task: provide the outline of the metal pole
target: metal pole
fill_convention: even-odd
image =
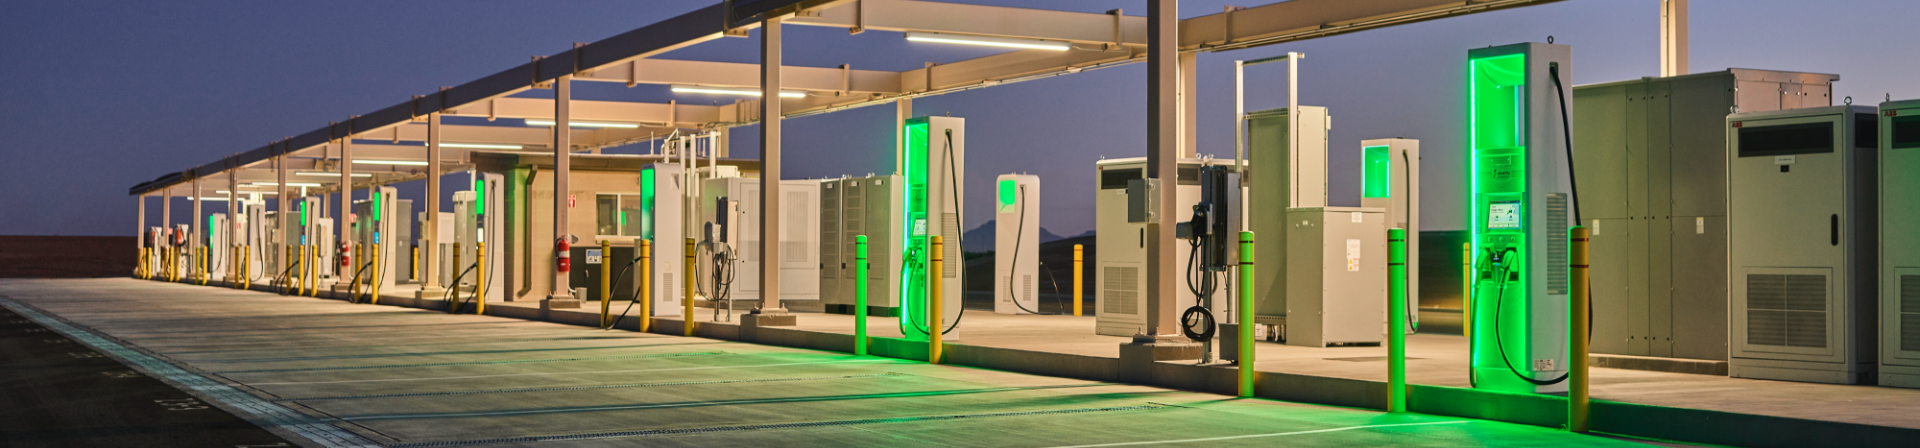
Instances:
[[[570,172],[570,86],[572,78],[570,74],[561,76],[553,82],[555,101],[555,124],[552,128],[554,165],[552,210],[553,216],[553,241],[550,245],[555,252],[550,260],[554,268],[549,270],[553,289],[542,305],[542,309],[565,308],[579,308],[578,298],[572,297],[568,272],[571,268],[561,262],[571,255],[563,251],[561,242],[570,244],[568,211],[572,201],[569,188]]]
[[[144,279],[147,266],[148,266],[147,245],[148,232],[146,226],[146,194],[136,195],[137,219],[136,248],[140,258],[136,266],[135,277]]]
[[[931,258],[928,271],[929,283],[929,304],[926,315],[929,335],[929,353],[928,362],[934,364],[940,363],[942,351],[942,310],[943,245],[943,238],[939,235],[932,235],[931,240]]]
[[[1073,283],[1072,287],[1073,293],[1073,316],[1083,316],[1083,306],[1082,302],[1083,296],[1083,245],[1074,244],[1073,261]]]
[[[855,311],[855,331],[854,354],[865,356],[868,351],[867,311],[868,301],[867,235],[857,235],[855,239]]]
[[[760,31],[762,39],[761,66],[761,186],[759,242],[760,246],[759,268],[761,304],[753,310],[752,314],[786,314],[780,303],[780,239],[782,234],[781,153],[782,129],[781,125],[782,99],[780,92],[782,81],[782,22],[778,17],[764,21]]]
[[[339,210],[341,214],[336,217],[337,242],[340,247],[341,259],[337,265],[342,269],[350,269],[352,262],[350,248],[352,224],[356,218],[352,212],[351,199],[353,189],[351,178],[353,161],[352,156],[352,145],[351,122],[349,122],[349,132],[347,136],[339,140],[341,147],[341,163],[340,167],[341,181],[339,192]],[[341,281],[346,281],[351,272],[340,272],[336,281],[336,285]]]
[[[1254,292],[1255,244],[1254,233],[1250,231],[1240,231],[1239,248],[1241,256],[1239,271],[1239,289],[1237,311],[1239,315],[1237,321],[1238,337],[1236,362],[1239,370],[1239,396],[1245,398],[1255,396],[1256,390],[1254,319]]]
[[[1570,265],[1572,276],[1572,290],[1569,312],[1570,322],[1569,379],[1568,400],[1569,410],[1568,431],[1584,433],[1589,431],[1589,343],[1588,336],[1589,294],[1589,261],[1588,242],[1591,234],[1587,227],[1577,226],[1571,229]]]
[[[640,303],[640,312],[638,330],[643,333],[650,331],[651,319],[651,240],[641,239],[637,241],[640,247],[639,295],[637,299]]]
[[[1147,225],[1147,264],[1145,326],[1150,343],[1159,343],[1163,337],[1171,344],[1175,340],[1185,341],[1176,330],[1178,273],[1172,217],[1176,215],[1178,149],[1180,140],[1178,119],[1177,22],[1177,2],[1173,0],[1148,0],[1148,41],[1147,144],[1148,150],[1147,177],[1158,181],[1157,195],[1158,205]]]
[[[1407,412],[1406,365],[1405,328],[1407,316],[1406,301],[1406,230],[1399,228],[1389,229],[1388,272],[1389,295],[1388,354],[1388,412]]]
[[[419,280],[422,284],[420,298],[443,296],[444,292],[434,268],[435,261],[439,261],[438,246],[441,242],[439,232],[439,218],[441,194],[440,190],[441,162],[442,155],[441,138],[442,129],[440,112],[431,112],[427,116],[428,125],[426,195],[422,209],[427,214],[422,230],[421,247],[425,249],[421,257],[421,263],[416,263]],[[453,266],[456,273],[459,267]]]

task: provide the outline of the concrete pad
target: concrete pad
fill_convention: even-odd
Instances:
[[[1045,446],[1187,442],[1316,446],[1507,444],[1569,446],[1627,446],[1634,442],[1482,420],[1383,413],[1033,375],[705,339],[602,330],[492,316],[460,315],[246,291],[118,279],[65,281],[0,281],[0,304],[55,318],[142,368],[164,367],[238,390],[263,403],[242,409],[285,408],[303,417],[254,420],[264,425],[324,424],[367,443],[397,446],[480,444],[606,446],[865,446],[878,445]]]

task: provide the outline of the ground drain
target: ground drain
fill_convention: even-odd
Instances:
[[[464,365],[485,365],[531,363],[594,360],[647,358],[719,355],[730,354],[726,352],[711,351],[704,352],[633,355],[590,357],[518,360],[482,361],[395,365],[330,367],[310,368],[268,369],[213,372],[217,374],[264,373],[275,372],[320,371],[354,370],[369,369],[424,367]]]
[[[627,384],[569,387],[502,389],[471,391],[439,392],[348,396],[296,398],[287,398],[272,400],[277,402],[391,398],[506,393],[561,391],[674,386],[690,385],[801,381],[904,376],[906,374],[892,373],[878,374],[793,378],[760,379],[756,380],[721,380]]]
[[[394,444],[391,448],[424,448],[582,440],[730,432],[842,426],[1006,417],[1070,414],[1161,409],[1165,406],[1149,404],[1147,405],[1019,412],[868,419],[795,423],[647,430],[597,433],[450,441]]]

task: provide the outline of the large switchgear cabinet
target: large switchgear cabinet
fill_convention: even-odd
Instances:
[[[780,182],[781,226],[776,232],[780,239],[778,260],[766,260],[761,253],[760,218],[761,178],[721,177],[703,180],[700,200],[701,226],[696,231],[696,285],[704,298],[730,300],[737,309],[757,307],[763,295],[759,277],[761,263],[777,263],[781,272],[780,301],[819,299],[818,281],[820,259],[818,254],[819,188],[816,180],[792,180]],[[731,252],[732,266],[725,268],[714,265],[715,250]]]
[[[1248,213],[1258,252],[1269,255],[1256,264],[1255,323],[1278,326],[1285,344],[1319,347],[1354,344],[1377,344],[1385,339],[1386,303],[1386,220],[1384,208],[1329,207],[1327,196],[1330,115],[1325,107],[1300,106],[1297,113],[1285,108],[1247,113],[1248,157],[1253,164],[1249,178]]]
[[[867,312],[869,316],[894,317],[899,315],[899,297],[893,293],[898,285],[898,269],[901,264],[899,202],[902,196],[900,175],[880,175],[823,181],[821,185],[821,247],[820,296],[828,313],[853,314],[857,284],[855,262],[856,236],[868,236]]]
[[[1880,359],[1878,384],[1911,388],[1920,387],[1920,250],[1920,231],[1920,209],[1913,206],[1920,203],[1920,100],[1883,102],[1879,109],[1880,187],[1879,211],[1881,236],[1879,294]]]
[[[1728,152],[1730,330],[1729,373],[1732,377],[1847,384],[1873,383],[1876,364],[1877,249],[1878,146],[1873,143],[1876,109],[1863,106],[1830,107],[1732,114],[1725,118]]]
[[[1583,216],[1590,231],[1593,316],[1591,353],[1726,361],[1728,349],[1727,216],[1727,152],[1725,118],[1731,111],[1752,112],[1832,106],[1831,89],[1839,75],[1744,69],[1727,70],[1661,78],[1647,78],[1572,87],[1574,159]]]

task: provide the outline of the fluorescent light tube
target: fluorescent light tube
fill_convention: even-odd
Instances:
[[[1027,39],[969,36],[916,32],[906,32],[906,39],[910,41],[969,45],[1025,49],[1031,49],[1057,51],[1064,51],[1071,48],[1071,44],[1067,42]]]
[[[735,95],[759,97],[763,94],[759,90],[753,89],[744,89],[709,87],[690,86],[672,86],[671,91],[675,93],[693,93],[712,94]],[[782,98],[803,98],[807,95],[804,91],[783,90],[779,93]]]
[[[337,172],[305,171],[299,171],[292,174],[303,176],[332,177],[337,177],[341,174]],[[372,177],[372,173],[352,173],[351,177],[359,178],[366,177]]]
[[[569,127],[593,128],[618,128],[631,129],[640,127],[637,123],[585,122],[587,121],[569,121]],[[554,126],[557,124],[554,120],[536,119],[526,119],[524,123],[528,126]],[[511,148],[494,148],[497,149],[523,149],[519,146],[515,146]],[[449,144],[443,143],[442,146],[452,146]]]
[[[425,161],[388,160],[355,159],[352,163],[359,164],[390,165],[423,166],[427,166],[429,162]]]
[[[519,150],[524,149],[523,145],[491,144],[461,143],[449,143],[443,142],[439,146],[450,148],[492,149]]]
[[[323,186],[319,183],[288,182],[286,186],[293,187],[318,187]],[[252,182],[250,186],[278,186],[278,182]]]

